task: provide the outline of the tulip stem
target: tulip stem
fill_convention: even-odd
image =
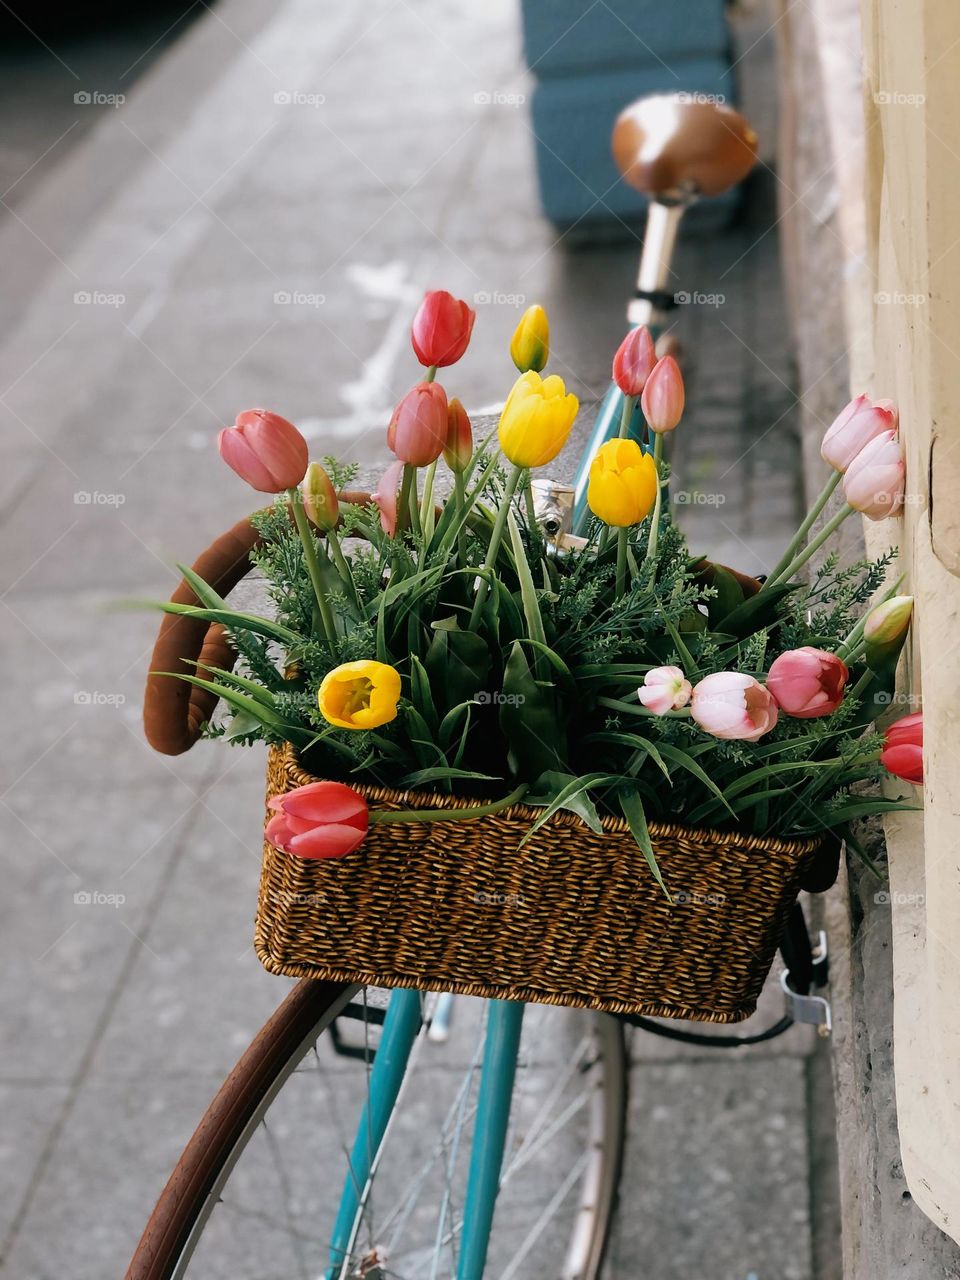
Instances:
[[[305,562],[313,587],[324,631],[331,650],[335,653],[337,636],[335,623],[323,584],[316,545],[309,521],[303,508],[302,496],[298,487],[292,487],[286,492],[293,512],[294,519],[303,549]]]
[[[661,465],[663,453],[663,434],[658,432],[654,439],[653,459],[656,471],[657,485],[651,526],[646,555],[646,561],[654,560],[657,554],[662,504],[662,488]]]
[[[522,471],[520,467],[514,465],[508,475],[500,505],[498,509],[483,565],[485,573],[479,581],[470,618],[468,630],[475,631],[478,625],[482,608],[488,589],[488,574],[493,568],[499,549],[506,523],[507,517]]]
[[[462,821],[480,817],[498,812],[519,801],[528,790],[528,784],[522,784],[508,795],[497,801],[465,808],[447,808],[399,810],[372,810],[369,814],[370,824],[382,824],[445,821]]]
[[[617,531],[616,578],[615,595],[618,597],[624,594],[625,587],[629,528],[620,526]]]
[[[431,383],[435,380],[438,370],[438,366],[435,364],[428,367],[427,371],[424,377],[424,382]]]
[[[761,589],[761,593],[773,586],[788,581],[795,576],[799,569],[803,567],[816,552],[836,531],[842,523],[855,509],[845,502],[840,509],[826,524],[800,555],[796,556],[790,563],[775,576],[768,577]]]
[[[412,464],[404,464],[398,506],[401,522],[405,518],[407,526],[411,528],[415,534],[419,535],[421,531],[419,518],[418,499],[416,481],[416,467]]]
[[[458,515],[462,513],[465,505],[465,479],[462,471],[455,471],[454,476],[454,494]],[[466,537],[462,525],[458,530],[456,538],[460,563],[465,565],[466,557]]]
[[[792,539],[781,559],[768,575],[768,580],[778,579],[790,565],[800,546],[804,543],[809,532],[842,478],[842,472],[834,471]]]
[[[425,475],[424,488],[420,508],[420,523],[423,533],[424,555],[427,544],[432,536],[434,520],[433,491],[437,462],[436,460],[428,466]]]
[[[355,582],[348,562],[343,552],[339,537],[335,529],[331,528],[326,533],[326,540],[333,560],[341,576],[345,581],[348,593],[358,610],[361,606]]]
[[[624,395],[622,405],[619,429],[619,438],[627,438],[632,420],[636,401],[636,397],[632,395]]]

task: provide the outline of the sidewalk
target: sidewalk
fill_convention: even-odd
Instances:
[[[139,728],[139,701],[156,615],[103,611],[105,601],[168,594],[176,561],[189,559],[250,508],[249,494],[225,474],[214,447],[216,429],[252,403],[273,407],[303,427],[315,452],[360,457],[367,477],[386,465],[383,428],[395,399],[416,374],[407,339],[409,317],[424,287],[444,287],[479,304],[474,340],[450,385],[473,413],[501,401],[513,378],[506,348],[521,307],[537,300],[549,308],[553,337],[552,365],[589,406],[603,394],[635,268],[637,244],[572,251],[537,214],[528,118],[502,100],[527,91],[513,2],[373,3],[318,12],[311,0],[284,0],[268,18],[254,0],[225,0],[197,22],[0,223],[0,257],[15,287],[4,303],[0,369],[3,652],[12,698],[4,738],[3,1036],[0,1073],[7,1159],[0,1173],[0,1234],[8,1235],[3,1274],[19,1280],[99,1280],[122,1273],[154,1199],[211,1095],[287,987],[261,970],[250,947],[262,813],[263,755],[203,746],[175,761],[151,754]],[[798,1032],[744,1055],[711,1055],[636,1037],[629,1153],[610,1277],[674,1280],[699,1272],[713,1280],[819,1280],[812,1264],[809,1117],[812,1036]],[[723,297],[722,304],[679,308],[676,328],[689,349],[689,434],[677,433],[676,483],[688,493],[693,546],[753,572],[765,569],[793,523],[800,482],[791,361],[780,290],[776,239],[763,210],[712,242],[682,245],[677,284]],[[770,178],[754,192],[768,205]]]

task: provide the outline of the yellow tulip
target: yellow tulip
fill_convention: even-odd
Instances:
[[[532,370],[540,373],[545,366],[549,356],[549,325],[547,315],[543,307],[539,305],[533,305],[525,311],[513,334],[510,345],[510,353],[514,363],[521,373]]]
[[[567,393],[562,378],[555,374],[541,380],[540,374],[532,370],[522,374],[516,381],[505,404],[499,423],[499,441],[504,454],[516,467],[533,468],[544,465],[554,459],[566,443],[579,407],[577,396]]]
[[[330,724],[342,728],[359,730],[376,728],[395,719],[401,690],[400,674],[390,665],[371,660],[359,660],[338,666],[324,677],[318,692],[318,702],[321,713]]]
[[[623,528],[639,523],[647,516],[655,503],[658,485],[657,468],[651,455],[644,452],[636,441],[629,439],[613,439],[601,446],[591,464],[589,475],[587,499],[590,510],[608,525]]]

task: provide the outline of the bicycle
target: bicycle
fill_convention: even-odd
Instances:
[[[128,1280],[174,1280],[186,1276],[321,1277],[327,1280],[479,1279],[539,1274],[571,1280],[599,1280],[617,1200],[625,1137],[628,1075],[625,1026],[629,1021],[661,1034],[722,1047],[747,1044],[779,1034],[795,1019],[827,1021],[823,1002],[803,994],[824,977],[825,955],[812,957],[803,919],[793,916],[784,946],[794,981],[785,985],[792,1011],[767,1031],[751,1036],[702,1036],[652,1022],[517,1003],[397,990],[386,999],[374,989],[306,979],[296,985],[255,1039],[215,1097],[162,1193],[127,1272]],[[666,287],[681,214],[699,194],[717,195],[743,179],[754,161],[755,135],[739,114],[710,104],[662,96],[639,100],[622,114],[613,134],[614,154],[623,176],[651,199],[641,265],[627,320],[662,333],[671,299]],[[204,690],[157,681],[147,691],[168,750],[189,748],[216,704]],[[543,526],[546,537],[576,536],[584,521],[587,460],[619,427],[623,399],[614,385],[603,402],[569,502],[553,508]],[[199,558],[194,570],[225,595],[247,571],[254,532],[243,520]],[[172,658],[195,658],[216,667],[228,642],[220,628],[180,618],[160,636],[166,652],[150,668],[166,671]],[[173,598],[193,602],[186,581]]]

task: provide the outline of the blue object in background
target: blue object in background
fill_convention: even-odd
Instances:
[[[733,103],[734,89],[723,0],[685,0],[677,5],[658,0],[607,0],[591,7],[569,0],[521,0],[525,58],[538,80],[532,97],[532,123],[536,138],[536,159],[542,206],[546,215],[558,225],[636,222],[645,214],[646,200],[621,180],[610,151],[610,133],[617,115],[632,99],[656,92],[689,92]],[[689,222],[715,224],[726,220],[735,205],[735,192],[695,207],[688,216]]]

